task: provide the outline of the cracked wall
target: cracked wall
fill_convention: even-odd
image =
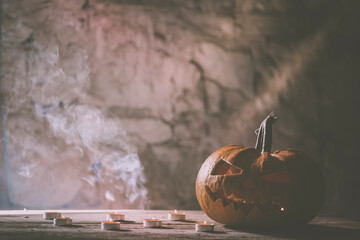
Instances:
[[[343,204],[352,201],[349,197],[359,183],[351,167],[343,167],[339,159],[346,155],[345,162],[357,155],[343,144],[352,141],[353,135],[349,134],[351,124],[358,131],[358,116],[351,106],[358,98],[352,90],[359,86],[355,79],[359,76],[354,64],[355,57],[350,49],[339,50],[338,43],[354,47],[356,41],[346,36],[354,36],[358,40],[358,31],[352,26],[355,16],[354,1],[337,8],[334,1],[301,1],[296,3],[284,1],[73,1],[8,1],[2,0],[2,76],[3,126],[7,138],[6,153],[9,202],[14,206],[45,207],[102,207],[191,209],[198,208],[194,188],[196,175],[202,163],[211,152],[226,144],[255,145],[254,131],[269,111],[275,111],[280,119],[274,127],[274,148],[295,148],[307,152],[323,167],[330,188],[325,209],[344,211]],[[66,197],[53,203],[43,203],[35,196],[26,201],[22,199],[25,194],[41,195],[65,193]],[[49,175],[55,179],[60,177],[63,182],[51,181],[55,189],[41,184]],[[126,171],[121,163],[126,163],[125,158],[136,165]],[[339,146],[342,150],[335,154],[333,146]],[[119,162],[114,173],[113,161]]]

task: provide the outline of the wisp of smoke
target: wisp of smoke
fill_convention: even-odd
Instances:
[[[56,28],[58,32],[71,32],[76,30],[77,19],[67,19],[70,21],[61,21],[61,17],[49,17],[58,13],[50,8],[37,14],[39,19],[52,19],[42,23],[42,29],[34,29],[30,31],[26,25],[27,17],[17,17],[13,24],[5,32],[3,43],[14,50],[8,52],[9,63],[4,62],[6,68],[5,79],[11,79],[11,84],[6,82],[6,91],[11,92],[5,99],[7,110],[6,133],[8,137],[7,159],[12,170],[8,177],[9,198],[12,203],[30,208],[56,208],[63,207],[86,208],[145,208],[147,203],[147,190],[145,186],[146,181],[141,163],[135,147],[128,142],[126,133],[119,125],[116,119],[104,116],[101,108],[93,105],[87,100],[90,83],[91,66],[88,59],[88,51],[79,44],[62,42],[55,31],[47,31]],[[25,40],[18,43],[19,36]]]

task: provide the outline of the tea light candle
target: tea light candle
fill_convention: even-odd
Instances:
[[[161,227],[162,225],[162,221],[158,219],[153,218],[151,219],[144,219],[143,222],[143,227],[146,228],[152,228]]]
[[[202,223],[197,223],[195,224],[195,228],[197,232],[210,232],[214,231],[214,223],[208,223],[205,221]]]
[[[168,213],[168,219],[171,220],[180,221],[184,221],[185,219],[186,214],[184,213],[178,213],[177,210],[174,210],[174,213]]]
[[[54,218],[53,220],[54,226],[61,226],[68,225],[72,225],[72,219],[67,217],[61,217],[59,218]]]
[[[55,218],[59,218],[61,217],[61,213],[57,212],[44,212],[43,215],[43,219],[48,220],[53,220]]]
[[[110,221],[121,221],[125,220],[125,214],[119,213],[108,213],[107,216],[107,220]]]
[[[101,229],[104,230],[116,229],[120,229],[120,224],[119,222],[107,221],[103,221],[105,222],[101,222]]]

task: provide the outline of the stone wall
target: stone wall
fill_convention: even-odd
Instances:
[[[359,4],[354,1],[339,3],[335,1],[232,0],[226,1],[137,1],[39,1],[2,0],[1,70],[2,82],[3,173],[7,181],[1,194],[8,196],[3,205],[43,208],[69,207],[74,208],[148,208],[191,209],[198,208],[194,188],[196,174],[202,163],[211,152],[226,144],[255,145],[254,131],[269,112],[274,111],[280,117],[274,128],[274,148],[295,148],[306,152],[318,161],[324,171],[328,184],[328,194],[324,210],[351,214],[359,201],[358,155],[356,151],[356,136],[359,132],[359,112],[357,107],[359,83],[358,57],[354,50],[359,39],[359,31],[356,27]]]

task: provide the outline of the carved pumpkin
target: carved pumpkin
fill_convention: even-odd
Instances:
[[[203,164],[196,179],[196,195],[202,209],[209,217],[218,222],[229,225],[252,227],[259,227],[280,226],[305,223],[311,220],[321,207],[325,192],[325,185],[322,173],[316,162],[300,151],[288,149],[271,152],[272,125],[277,119],[272,112],[261,124],[257,132],[257,140],[255,148],[245,147],[237,145],[230,145],[219,149],[209,156]]]

